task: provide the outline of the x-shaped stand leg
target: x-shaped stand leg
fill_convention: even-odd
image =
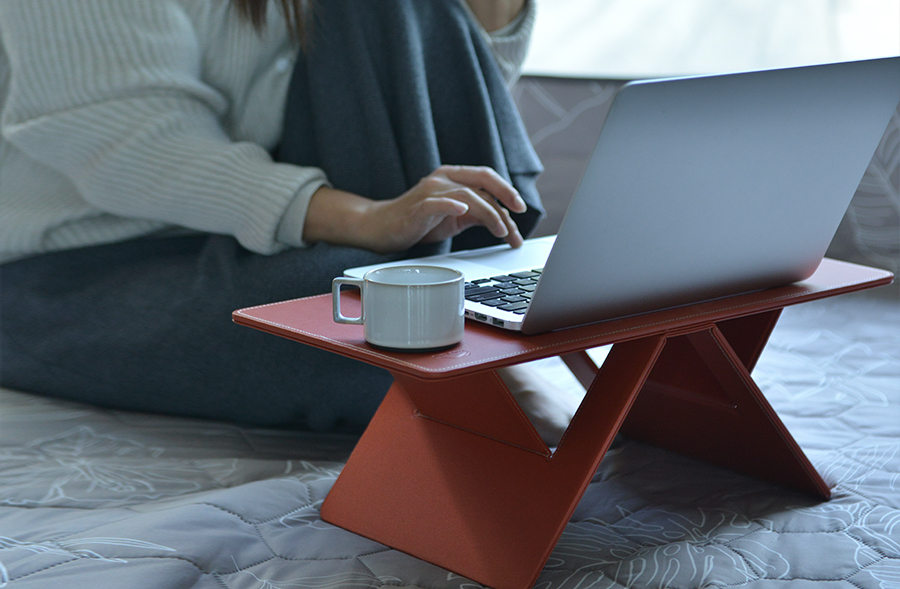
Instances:
[[[446,379],[421,379],[400,373],[322,507],[325,520],[498,589],[525,589],[533,585],[617,431],[752,475],[827,497],[828,489],[753,382],[750,373],[780,313],[770,312],[617,343],[598,371],[583,351],[563,358],[589,386],[583,402],[555,452],[548,450],[493,369]]]

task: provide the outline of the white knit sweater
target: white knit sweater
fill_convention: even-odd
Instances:
[[[0,263],[42,252],[110,242],[174,230],[198,231],[234,235],[244,247],[264,255],[302,244],[299,236],[310,196],[327,180],[320,169],[273,163],[267,152],[279,142],[286,93],[297,52],[276,9],[271,9],[264,35],[236,16],[229,0],[1,0],[0,9]],[[523,59],[534,18],[534,1],[514,28],[486,37],[505,74],[512,81]]]

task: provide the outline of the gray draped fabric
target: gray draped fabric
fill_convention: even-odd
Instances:
[[[525,213],[512,215],[525,236],[544,215],[534,180],[542,170],[501,73],[478,28],[459,0],[328,0],[316,4],[311,32],[312,43],[297,61],[290,88],[282,142],[275,156],[284,162],[322,167],[335,187],[375,199],[386,199],[400,195],[441,164],[483,165],[492,167],[516,186],[530,208]],[[454,250],[498,243],[485,229],[475,227],[454,239]]]

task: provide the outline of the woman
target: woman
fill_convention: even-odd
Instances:
[[[112,407],[222,419],[257,425],[357,431],[366,425],[391,380],[377,369],[230,325],[231,309],[323,292],[343,268],[446,248],[479,245],[494,239],[518,246],[522,238],[516,221],[532,226],[541,214],[532,180],[540,170],[502,84],[514,77],[527,43],[535,8],[524,0],[323,0],[311,11],[301,0],[141,0],[6,0],[0,4],[0,106],[2,130],[0,145],[0,283],[2,290],[0,385]],[[519,390],[529,378],[520,372],[505,377]]]

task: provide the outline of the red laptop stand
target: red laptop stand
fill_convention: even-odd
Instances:
[[[533,585],[603,457],[617,433],[827,499],[831,492],[779,419],[750,375],[784,307],[891,283],[893,276],[889,272],[826,259],[809,280],[787,286],[529,337],[468,321],[462,343],[439,353],[391,353],[371,347],[364,341],[362,326],[333,323],[330,294],[237,310],[235,322],[388,369],[396,379],[322,506],[322,519],[497,589],[526,589]],[[587,388],[587,394],[557,448],[552,452],[542,441],[496,373],[496,368],[560,355]],[[599,371],[584,350],[614,344]],[[349,295],[344,305],[357,304]]]

